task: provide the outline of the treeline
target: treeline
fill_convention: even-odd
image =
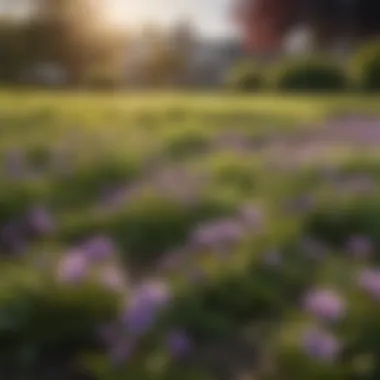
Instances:
[[[0,78],[2,82],[15,84],[30,81],[37,76],[39,70],[44,64],[58,68],[65,73],[65,83],[72,85],[79,85],[84,82],[91,72],[98,70],[107,70],[115,74],[119,71],[126,37],[125,34],[110,28],[106,23],[101,22],[101,9],[96,7],[96,3],[89,0],[35,0],[26,18],[12,18],[6,15],[0,20]]]
[[[345,1],[339,0],[235,0],[237,19],[239,25],[245,37],[247,47],[256,52],[269,52],[278,50],[290,32],[300,26],[309,29],[312,35],[315,49],[327,51],[343,41],[353,43],[362,42],[380,36],[380,4],[378,0],[349,0]]]
[[[340,61],[329,56],[305,56],[301,58],[286,59],[277,61],[272,65],[264,67],[253,61],[240,62],[231,71],[227,84],[230,89],[237,91],[243,91],[248,92],[264,90],[277,91],[302,91],[306,92],[351,91],[380,92],[380,41],[368,43],[353,54],[351,58]]]
[[[116,86],[122,83],[127,69],[128,54],[134,54],[131,47],[133,39],[126,30],[116,29],[115,26],[105,20],[103,7],[107,2],[86,0],[33,0],[27,18],[17,18],[4,15],[0,20],[0,82],[13,85],[29,83],[34,84],[55,84],[71,86]],[[171,50],[171,44],[160,31],[146,32],[143,38],[150,40],[151,49],[149,56],[145,56],[143,61],[137,63],[144,82],[155,84],[165,81],[174,82],[180,75],[186,58]]]

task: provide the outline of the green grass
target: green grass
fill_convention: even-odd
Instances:
[[[301,379],[305,374],[314,379],[357,378],[350,361],[363,354],[380,355],[375,337],[380,328],[373,316],[368,329],[362,328],[377,307],[357,286],[354,278],[363,267],[376,266],[380,249],[380,203],[376,188],[380,182],[379,149],[350,145],[339,147],[331,142],[330,151],[317,152],[307,161],[301,154],[309,145],[292,145],[301,132],[320,127],[331,118],[347,115],[377,115],[380,98],[354,95],[242,95],[201,93],[130,93],[19,92],[1,91],[0,96],[0,172],[0,231],[11,222],[24,223],[32,207],[41,204],[54,216],[56,227],[52,233],[32,234],[18,226],[18,239],[27,246],[21,259],[1,245],[0,280],[0,308],[3,314],[0,325],[0,351],[5,352],[4,361],[12,370],[9,378],[23,378],[37,367],[52,362],[58,371],[67,370],[67,360],[78,362],[83,356],[97,359],[90,365],[100,380],[124,378],[133,371],[142,380],[165,380],[189,376],[193,380],[219,380],[217,368],[233,372],[233,380],[241,374],[234,366],[241,359],[242,335],[252,349],[270,362],[274,373],[266,373],[253,356],[241,363],[253,367],[251,375],[259,380]],[[102,271],[112,264],[124,279],[142,280],[158,274],[170,285],[174,299],[125,368],[114,368],[96,344],[95,336],[101,324],[118,317],[132,289],[127,285],[116,291],[107,289],[100,283]],[[303,293],[314,286],[335,288],[349,304],[347,322],[331,326],[332,332],[352,345],[346,362],[324,365],[305,355],[300,343],[302,330],[316,323],[299,306]],[[85,240],[98,235],[107,235],[117,246],[112,259],[101,264],[93,263],[83,285],[57,281],[57,263]],[[223,247],[201,248],[191,240],[200,225],[216,221],[248,226],[243,239],[236,244],[224,240],[232,231],[228,228],[218,235]],[[169,358],[165,338],[173,327],[186,329],[196,345],[193,366]],[[346,242],[357,233],[364,235],[374,246],[374,256],[362,262],[355,261],[346,249]],[[162,268],[163,260],[176,251],[191,251],[171,270]],[[304,244],[310,237],[329,247],[322,258],[316,259],[314,246]],[[283,260],[278,266],[265,264],[270,251],[280,251]],[[223,351],[223,367],[208,355],[216,347]],[[126,196],[111,203],[109,193],[125,191]],[[252,207],[263,214],[259,221],[250,220]],[[363,177],[375,187],[368,189],[359,189]],[[285,148],[272,145],[273,141],[287,137]],[[22,158],[8,157],[13,150]],[[48,319],[57,322],[46,329]]]
[[[76,93],[68,92],[1,92],[0,97],[0,107],[3,112],[11,112],[16,109],[21,113],[32,111],[56,111],[67,115],[85,118],[91,115],[86,115],[88,111],[93,116],[102,116],[108,112],[125,113],[155,112],[160,115],[172,111],[196,113],[220,113],[224,115],[235,112],[251,115],[261,115],[268,116],[269,112],[272,116],[296,116],[302,120],[322,116],[336,110],[342,110],[362,112],[376,112],[380,96],[342,95],[274,95],[270,94],[250,95],[239,95],[206,93],[202,94],[168,93],[133,93],[129,94],[109,93],[86,93],[80,92]]]

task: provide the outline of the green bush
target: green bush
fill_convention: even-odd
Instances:
[[[229,88],[233,90],[250,92],[251,91],[255,91],[261,89],[263,85],[263,76],[259,68],[253,63],[243,63],[233,68],[228,78],[227,83]]]
[[[105,233],[117,241],[125,255],[125,260],[128,264],[132,264],[136,267],[148,268],[168,250],[179,246],[185,242],[192,228],[203,221],[231,214],[235,210],[233,205],[214,196],[201,199],[195,204],[184,205],[180,202],[155,195],[143,193],[130,204],[115,213],[97,216],[89,215],[83,215],[77,220],[73,220],[63,227],[60,238],[70,244],[97,233]]]
[[[367,91],[380,91],[380,42],[377,42],[369,44],[361,49],[354,58],[353,67],[354,76],[356,79],[360,88]]]
[[[357,234],[367,236],[372,242],[376,248],[380,247],[380,237],[378,233],[379,229],[380,203],[378,197],[370,197],[368,198],[353,199],[343,200],[333,199],[315,210],[305,219],[304,229],[306,236],[313,236],[319,240],[324,241],[334,246],[344,248],[348,241],[352,236]]]
[[[346,88],[348,81],[345,73],[343,69],[333,62],[311,59],[294,61],[282,63],[275,71],[273,81],[275,88],[279,90],[304,91],[336,91]]]
[[[110,188],[116,188],[128,184],[140,174],[142,163],[137,159],[133,157],[128,157],[120,159],[117,157],[111,157],[107,156],[83,165],[78,165],[74,172],[62,178],[56,178],[52,185],[53,191],[53,197],[52,202],[59,207],[66,207],[69,205],[73,207],[86,204],[98,199],[103,190]]]
[[[37,273],[32,269],[24,269],[3,264],[1,272],[0,293],[0,306],[2,311],[0,322],[0,347],[2,354],[0,360],[0,368],[12,374],[11,378],[19,378],[28,373],[27,378],[33,378],[32,374],[36,371],[53,370],[59,373],[66,370],[68,365],[80,355],[88,351],[95,351],[100,348],[99,336],[99,327],[116,317],[119,308],[117,296],[96,283],[89,283],[74,287],[66,284],[60,284],[52,279]]]
[[[194,128],[180,129],[177,128],[176,130],[170,132],[164,139],[164,149],[167,154],[169,158],[178,159],[186,158],[197,155],[203,152],[205,152],[210,144],[210,139],[207,133],[203,131]]]

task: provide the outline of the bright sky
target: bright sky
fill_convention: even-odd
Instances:
[[[137,27],[143,23],[152,22],[167,25],[177,20],[185,19],[191,21],[203,33],[209,36],[225,36],[233,33],[231,22],[231,4],[233,0],[108,0],[110,3],[109,7],[113,16],[118,23]]]

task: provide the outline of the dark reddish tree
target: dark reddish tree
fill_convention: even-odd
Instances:
[[[246,48],[249,50],[263,52],[270,52],[278,49],[282,42],[284,35],[293,21],[295,14],[295,7],[297,0],[237,0],[235,11],[235,18],[244,37]]]
[[[343,38],[357,39],[361,40],[380,36],[380,0],[235,0],[235,18],[238,23],[248,49],[257,52],[270,52],[278,49],[287,33],[299,24],[307,25],[311,28],[320,46],[324,47]]]

